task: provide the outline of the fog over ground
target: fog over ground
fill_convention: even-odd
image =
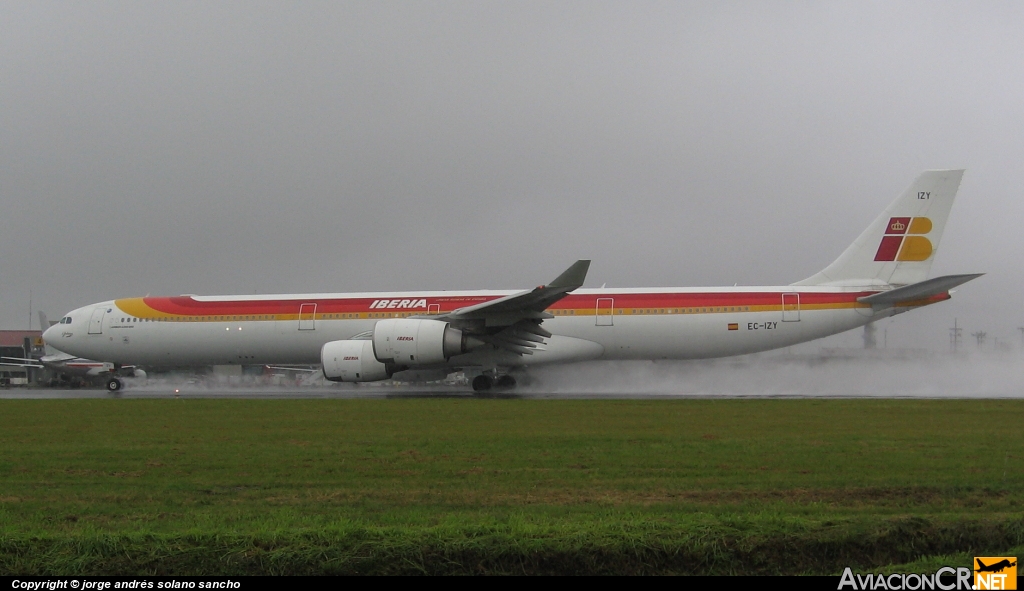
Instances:
[[[530,384],[517,389],[517,393],[539,393],[545,396],[674,397],[829,397],[990,398],[1021,398],[1024,394],[1024,368],[1018,351],[1001,355],[981,354],[949,356],[884,359],[842,359],[773,353],[714,361],[604,362],[534,368]]]
[[[587,286],[775,285],[801,280],[827,265],[925,168],[967,168],[932,274],[987,272],[959,289],[954,300],[879,323],[889,346],[945,349],[954,317],[966,329],[1020,348],[1024,283],[1018,260],[1024,250],[1021,157],[1024,152],[1024,4],[1017,2],[532,2],[76,3],[0,2],[0,328],[27,328],[29,303],[56,319],[69,309],[115,296],[530,287],[551,279],[578,258],[593,258]],[[856,331],[804,347],[860,345]]]

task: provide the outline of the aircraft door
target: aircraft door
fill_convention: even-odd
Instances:
[[[103,330],[103,320],[106,313],[106,308],[99,307],[94,309],[89,323],[88,334],[102,334]]]
[[[596,326],[613,326],[614,312],[614,302],[613,298],[597,298],[595,311],[596,315]]]
[[[782,322],[795,322],[800,320],[800,301],[798,293],[784,293],[782,296]]]
[[[316,303],[305,303],[300,305],[299,318],[299,330],[315,330],[315,319]]]

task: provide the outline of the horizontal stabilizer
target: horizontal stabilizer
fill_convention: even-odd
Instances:
[[[943,276],[867,296],[858,298],[859,302],[870,304],[874,307],[890,307],[902,302],[918,300],[945,293],[958,286],[983,275],[983,273],[977,274],[967,274]]]

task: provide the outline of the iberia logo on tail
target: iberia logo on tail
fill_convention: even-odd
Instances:
[[[891,261],[924,261],[932,254],[933,250],[932,242],[924,236],[932,230],[932,221],[925,217],[895,217],[890,219],[874,260],[886,262]]]

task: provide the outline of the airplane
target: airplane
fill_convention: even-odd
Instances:
[[[74,388],[86,384],[104,384],[108,389],[119,390],[123,384],[118,377],[147,377],[143,369],[130,366],[116,367],[114,363],[85,359],[56,350],[44,340],[47,349],[42,357],[34,358],[0,357],[0,361],[8,365],[15,365],[23,367],[46,368],[54,372],[56,383],[69,385]],[[45,332],[51,326],[44,312],[38,311],[41,329]]]
[[[1008,559],[1004,559],[991,565],[986,565],[979,559],[975,559],[978,564],[977,572],[991,572],[996,573],[1001,571],[1006,568],[1016,566],[1017,562],[1012,562]]]
[[[402,378],[406,372],[446,374],[460,370],[471,376],[474,391],[515,387],[515,375],[530,366],[602,359],[696,359],[740,355],[784,347],[847,331],[880,319],[949,299],[950,290],[982,274],[952,275],[927,279],[964,170],[924,171],[834,262],[815,275],[789,285],[762,287],[670,288],[582,288],[591,261],[579,260],[551,282],[525,291],[425,291],[421,292],[145,297],[110,300],[74,309],[43,334],[46,342],[68,353],[121,366],[225,364],[318,365],[327,380],[343,382],[368,382]],[[112,376],[107,388],[120,389],[120,382]]]

